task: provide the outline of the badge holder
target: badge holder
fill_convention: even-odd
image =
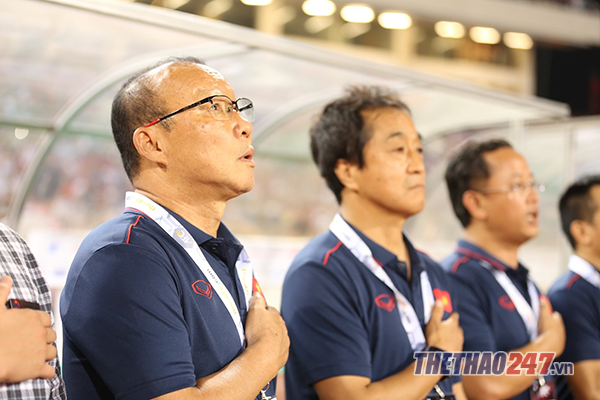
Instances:
[[[543,376],[539,376],[533,383],[530,389],[530,394],[531,400],[557,400],[555,384],[553,381],[547,381]]]
[[[261,396],[260,400],[278,400],[276,396],[275,395],[271,396],[268,396],[266,393],[270,386],[270,382],[264,387],[266,388],[262,389],[260,394]]]
[[[438,384],[435,384],[434,387],[436,394],[432,396],[428,396],[426,400],[455,400],[455,396],[452,394],[445,394],[439,386]]]

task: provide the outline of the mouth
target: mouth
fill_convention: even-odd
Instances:
[[[535,210],[537,211],[532,211],[526,214],[526,219],[528,223],[537,225],[538,223],[538,217],[539,211]]]
[[[256,164],[255,163],[253,159],[254,151],[254,149],[251,145],[246,152],[240,157],[240,160],[246,162],[253,164],[251,165],[253,166]]]

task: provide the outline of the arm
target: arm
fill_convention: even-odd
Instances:
[[[600,400],[600,360],[586,360],[574,364],[574,374],[567,377],[568,382],[575,399],[580,400]]]
[[[63,292],[61,307],[65,337],[69,337],[68,348],[65,352],[65,382],[80,390],[75,381],[81,372],[74,367],[78,361],[74,354],[82,354],[93,367],[102,384],[117,398],[156,398],[162,396],[169,399],[203,398],[222,399],[253,399],[286,361],[288,341],[284,324],[276,310],[267,307],[262,299],[253,297],[248,312],[245,329],[248,348],[243,352],[234,348],[232,342],[226,342],[227,348],[218,349],[203,359],[202,364],[194,363],[193,349],[203,350],[204,346],[194,346],[190,341],[190,326],[193,322],[185,319],[180,290],[192,290],[185,280],[180,283],[179,277],[162,254],[132,244],[108,246],[96,251],[86,262],[70,291]],[[213,356],[226,351],[228,360],[224,363]],[[206,348],[214,349],[215,343]],[[221,318],[230,318],[226,313]]]
[[[51,328],[51,317],[46,313],[41,311],[18,309],[7,310],[4,305],[7,301],[12,284],[12,280],[8,277],[3,277],[0,281],[0,382],[12,383],[25,381],[30,379],[39,378],[51,379],[55,373],[54,368],[44,362],[55,358],[57,351],[52,344],[56,338],[56,334]]]
[[[229,364],[218,372],[198,380],[195,387],[180,390],[155,398],[159,400],[196,400],[222,398],[234,400],[252,400],[268,382],[276,376],[279,369],[285,364],[288,355],[289,341],[284,322],[275,308],[266,306],[264,299],[259,294],[254,294],[251,300],[245,331],[248,344],[248,348]]]
[[[453,384],[452,389],[455,396],[456,400],[468,400],[468,399],[465,393],[462,382],[458,382],[458,383]]]
[[[338,376],[326,379],[315,383],[315,388],[321,400],[355,400],[361,399],[377,400],[381,399],[394,400],[420,400],[426,397],[433,387],[440,379],[441,375],[427,376],[414,374],[415,366],[414,362],[401,372],[374,383],[368,377],[354,376]],[[463,342],[463,335],[458,323],[459,321],[458,314],[452,314],[447,320],[441,321],[444,314],[442,302],[437,301],[433,308],[431,318],[426,328],[426,338],[429,345],[448,351],[461,351]]]
[[[529,388],[537,376],[528,376],[524,375],[512,376],[503,375],[493,376],[465,376],[463,378],[464,387],[469,399],[476,400],[480,399],[489,400],[510,398],[524,391]],[[565,337],[565,329],[559,312],[552,312],[549,301],[544,297],[540,300],[539,335],[535,340],[520,348],[510,352],[520,352],[524,354],[528,352],[552,352],[560,355],[564,349]],[[540,364],[537,368],[541,368]]]

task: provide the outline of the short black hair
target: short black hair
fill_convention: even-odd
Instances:
[[[594,201],[591,195],[591,188],[596,185],[600,185],[600,175],[592,175],[581,178],[568,187],[560,199],[559,204],[559,209],[561,220],[562,229],[573,248],[576,248],[576,243],[570,231],[570,228],[573,221],[579,220],[588,222],[592,222],[593,217],[597,209],[597,205]]]
[[[445,176],[450,198],[455,214],[460,221],[463,227],[467,227],[471,221],[471,216],[465,207],[462,199],[465,192],[473,189],[473,185],[478,181],[484,180],[490,178],[490,170],[484,158],[484,154],[502,148],[513,148],[508,141],[501,139],[494,139],[482,142],[468,142],[453,156],[448,165],[446,171]]]
[[[382,108],[396,108],[410,114],[408,106],[398,98],[397,94],[386,88],[375,86],[351,86],[347,88],[344,96],[333,101],[326,106],[310,130],[310,144],[312,156],[328,186],[334,194],[340,204],[343,186],[334,172],[337,161],[341,159],[356,163],[361,169],[364,165],[364,146],[372,136],[372,132],[368,132],[362,113],[364,111]]]
[[[111,120],[113,135],[121,157],[125,171],[130,181],[138,171],[139,165],[139,155],[133,144],[133,134],[136,129],[172,111],[165,108],[164,100],[159,97],[156,88],[149,84],[148,73],[158,67],[171,63],[184,63],[205,64],[198,58],[190,56],[183,57],[169,57],[140,71],[128,79],[122,86],[116,95],[112,103]],[[166,120],[161,123],[163,128],[169,131],[172,126],[172,121]]]

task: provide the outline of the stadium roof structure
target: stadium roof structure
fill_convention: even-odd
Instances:
[[[2,47],[1,70],[0,126],[9,131],[13,129],[41,131],[40,138],[11,200],[7,215],[8,222],[16,224],[34,179],[57,139],[64,135],[91,135],[110,138],[110,109],[112,98],[124,80],[133,73],[165,57],[180,55],[195,55],[224,74],[239,96],[249,97],[254,101],[256,113],[253,135],[258,146],[284,157],[308,157],[308,128],[313,114],[330,100],[341,94],[347,85],[383,85],[397,91],[410,107],[417,126],[425,139],[458,131],[503,125],[519,127],[526,122],[563,119],[571,115],[568,106],[539,98],[516,95],[450,81],[392,65],[383,64],[317,47],[287,38],[268,35],[255,30],[197,16],[143,4],[104,0],[21,0],[0,2],[0,43]],[[269,146],[269,138],[280,137]]]

